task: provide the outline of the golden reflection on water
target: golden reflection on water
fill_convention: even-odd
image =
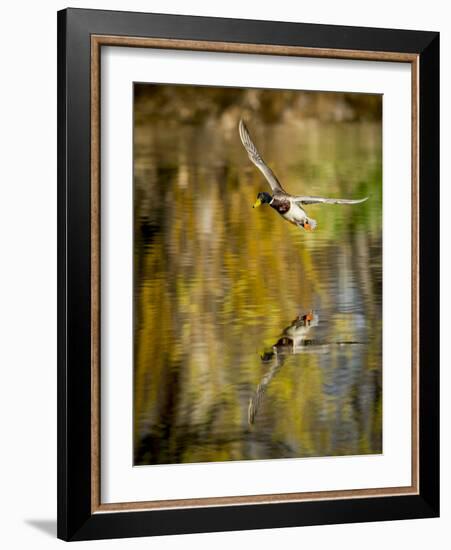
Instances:
[[[262,176],[250,162],[239,140],[236,124],[222,124],[216,117],[188,124],[176,121],[169,124],[145,116],[135,109],[134,157],[135,183],[134,216],[134,464],[152,464],[366,454],[382,452],[382,251],[381,128],[378,122],[331,123],[314,120],[270,124],[246,119],[257,146],[284,186],[291,193],[352,198],[371,197],[366,203],[352,206],[318,205],[305,208],[318,222],[318,229],[310,234],[288,224],[269,207],[251,209],[258,192],[270,190]],[[311,311],[308,327],[295,326]]]

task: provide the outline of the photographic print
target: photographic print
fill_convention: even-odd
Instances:
[[[134,466],[146,465],[382,454],[382,94],[214,87],[166,84],[134,83],[134,297]]]

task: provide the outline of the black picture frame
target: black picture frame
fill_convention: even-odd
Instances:
[[[435,517],[439,515],[439,77],[439,33],[429,32],[183,16],[79,9],[66,9],[58,13],[58,537],[65,540],[79,540],[266,528]],[[105,35],[305,47],[347,51],[394,52],[418,55],[419,66],[418,100],[419,201],[421,211],[419,223],[419,494],[376,497],[175,509],[124,511],[98,513],[92,512],[91,367],[91,136],[91,35]]]

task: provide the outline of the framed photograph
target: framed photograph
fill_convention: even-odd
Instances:
[[[70,9],[58,13],[58,187],[59,199],[58,537],[77,540],[432,517],[439,515],[439,354],[438,350],[439,106],[439,34],[431,32]]]

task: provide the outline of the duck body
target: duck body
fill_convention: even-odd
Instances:
[[[284,219],[293,224],[306,230],[313,230],[316,226],[316,222],[307,216],[306,212],[295,202],[285,195],[273,195],[273,197],[269,205],[279,213]]]
[[[254,207],[258,207],[262,204],[267,203],[279,214],[287,221],[296,226],[301,227],[307,231],[312,230],[316,227],[316,221],[308,217],[307,213],[305,211],[295,199],[295,198],[282,191],[276,193],[272,196],[267,192],[259,193]]]

